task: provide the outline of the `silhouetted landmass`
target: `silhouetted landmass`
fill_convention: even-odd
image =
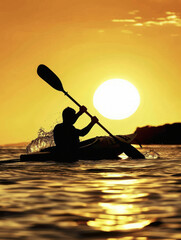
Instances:
[[[139,126],[136,130],[137,135],[136,140],[137,140],[142,144],[181,144],[181,123],[174,123],[172,124],[167,124],[160,126],[147,126],[139,128]]]

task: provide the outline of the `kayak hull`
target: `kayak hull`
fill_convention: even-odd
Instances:
[[[137,150],[127,143],[129,143],[134,139],[136,135],[134,134],[129,134],[131,135],[126,135],[124,136],[120,135],[114,136],[120,141],[117,141],[113,138],[109,136],[104,136],[92,138],[81,142],[80,145],[78,152],[74,153],[63,154],[63,153],[59,151],[56,147],[51,147],[44,149],[39,152],[24,154],[20,156],[20,160],[23,161],[51,161],[51,160],[55,161],[64,162],[68,161],[85,160],[90,160],[113,159],[120,159],[119,155],[124,152],[130,157],[135,158],[143,158],[142,154]]]
[[[91,160],[112,159],[118,159],[118,155],[122,153],[123,151],[119,144],[115,143],[116,142],[109,138],[111,137],[97,137],[81,142],[81,144],[79,150],[76,154],[72,155],[71,153],[69,154],[64,154],[56,149],[56,147],[51,147],[44,149],[39,152],[37,152],[26,154],[21,155],[20,158],[21,161],[46,161],[51,160],[58,161],[79,160]]]

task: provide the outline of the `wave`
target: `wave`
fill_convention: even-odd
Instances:
[[[40,151],[42,149],[50,147],[55,146],[55,144],[53,136],[53,130],[52,130],[48,132],[47,132],[42,128],[40,128],[38,132],[38,137],[36,139],[32,140],[30,144],[28,145],[26,149],[27,153],[31,153]]]

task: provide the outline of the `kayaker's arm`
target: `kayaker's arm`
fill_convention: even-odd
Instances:
[[[79,132],[79,136],[85,136],[91,129],[98,121],[97,116],[96,118],[95,116],[91,118],[91,122],[84,128],[80,130],[78,130]]]
[[[85,106],[81,106],[79,110],[80,111],[76,113],[76,119],[75,122],[85,111],[86,113],[87,109]]]

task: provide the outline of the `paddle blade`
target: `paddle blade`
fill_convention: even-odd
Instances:
[[[65,92],[63,88],[62,84],[60,80],[53,71],[52,71],[46,66],[42,64],[38,66],[37,71],[38,75],[46,82],[52,87],[57,90],[60,91]]]

